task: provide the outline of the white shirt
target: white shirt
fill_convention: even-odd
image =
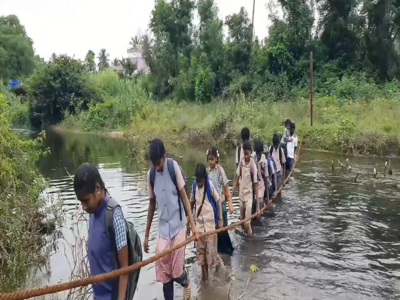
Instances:
[[[287,145],[287,156],[290,158],[294,159],[295,157],[295,147],[299,146],[298,145],[298,139],[296,135],[293,135],[291,138],[293,139],[292,142],[288,142]]]

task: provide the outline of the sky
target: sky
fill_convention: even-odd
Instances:
[[[21,24],[25,26],[28,36],[33,40],[35,52],[48,61],[52,53],[69,55],[83,60],[89,49],[98,54],[102,48],[106,49],[112,59],[126,57],[130,39],[141,31],[145,33],[149,23],[151,12],[154,7],[154,0],[0,0],[0,15],[6,15],[15,14],[20,20]],[[215,0],[219,10],[219,17],[224,20],[226,16],[239,11],[241,6],[245,7],[251,19],[253,0]],[[256,0],[255,13],[255,34],[260,38],[264,38],[267,34],[269,22],[266,4],[267,0]]]

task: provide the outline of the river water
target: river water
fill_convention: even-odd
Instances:
[[[186,262],[193,284],[193,299],[227,300],[229,292],[233,300],[244,294],[243,299],[400,299],[400,172],[400,161],[391,159],[395,175],[383,177],[384,159],[362,158],[349,158],[352,169],[351,173],[337,166],[338,160],[345,161],[346,157],[329,154],[303,151],[294,175],[272,213],[265,216],[255,228],[255,236],[246,237],[239,228],[230,233],[236,249],[232,257],[223,257],[226,267],[235,279],[232,283],[214,277],[208,285],[200,285],[200,274],[192,244],[186,250]],[[51,180],[45,194],[48,198],[61,198],[65,222],[60,234],[53,236],[56,246],[49,261],[49,275],[38,275],[40,285],[51,284],[68,281],[73,267],[71,247],[65,241],[71,243],[88,234],[85,222],[73,236],[71,227],[76,221],[78,205],[73,191],[71,179],[66,172],[66,168],[72,175],[82,162],[96,163],[109,191],[122,205],[124,214],[135,226],[143,242],[147,214],[148,200],[145,184],[145,178],[148,165],[139,165],[129,160],[125,141],[90,135],[47,133],[47,143],[51,153],[37,164],[42,174]],[[154,263],[142,268],[136,299],[162,299],[162,284],[156,283]],[[205,162],[205,149],[181,149],[175,154],[187,173],[193,175],[196,162]],[[221,164],[226,169],[229,179],[234,175],[234,154],[221,151],[222,157]],[[152,226],[150,238],[150,252],[154,254],[157,235],[157,214]],[[234,198],[235,213],[228,218],[230,223],[238,220],[238,198]],[[377,179],[368,176],[368,171],[372,174],[376,163],[379,174]],[[176,285],[176,299],[181,299],[182,290]],[[251,274],[250,265],[257,265],[259,272]],[[363,171],[355,183],[355,174],[359,170]],[[335,171],[331,170],[331,161],[334,161]],[[65,293],[58,298],[65,299]]]

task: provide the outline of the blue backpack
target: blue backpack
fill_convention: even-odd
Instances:
[[[212,207],[213,207],[215,223],[215,228],[217,228],[218,227],[219,213],[218,205],[214,198],[212,196],[211,192],[211,188],[210,184],[212,184],[212,182],[207,179],[208,180],[208,184],[206,184],[206,190],[207,196]],[[196,197],[196,190],[197,184],[196,180],[193,182],[192,191],[194,198]],[[203,202],[200,207],[196,217],[198,217],[199,216],[203,206],[205,198],[204,197]]]
[[[270,176],[272,180],[272,174],[276,174],[275,173],[277,169],[275,161],[271,155],[268,155],[267,162],[268,167],[268,171],[270,175]],[[271,165],[271,161],[272,163],[274,168],[274,172],[272,172]]]

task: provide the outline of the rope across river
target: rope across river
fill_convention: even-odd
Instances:
[[[110,272],[65,283],[37,288],[13,293],[0,294],[0,300],[21,300],[55,293],[88,285],[101,282],[130,273],[151,263],[152,263],[170,253],[195,241],[195,237],[193,236],[188,238],[183,242],[173,247],[159,253],[149,258],[135,264]],[[256,213],[247,218],[219,229],[207,232],[199,235],[199,238],[209,236],[221,232],[231,230],[255,218],[258,214]],[[302,126],[302,133],[299,146],[297,150],[297,157],[299,157],[305,131],[305,123],[309,109],[308,107]],[[289,174],[284,181],[285,185],[291,176],[298,161],[298,159],[296,159],[293,167]],[[282,191],[283,184],[278,190],[275,195],[277,195]],[[263,212],[269,207],[265,206],[260,210],[260,214]],[[275,201],[275,197],[271,197],[271,201]]]

